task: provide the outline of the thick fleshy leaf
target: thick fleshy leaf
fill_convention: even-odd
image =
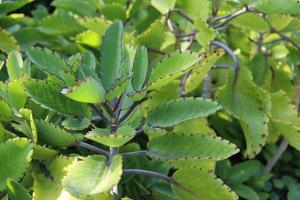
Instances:
[[[8,83],[7,88],[7,93],[9,100],[12,105],[13,106],[17,109],[19,109],[23,108],[27,100],[27,97],[23,88],[22,84],[23,84],[22,80],[16,80]]]
[[[58,153],[58,151],[56,151],[45,146],[38,145],[34,145],[33,148],[33,152],[32,159],[37,160],[49,160],[55,158],[55,157]]]
[[[170,9],[174,8],[176,1],[177,0],[166,0],[162,1],[158,0],[151,0],[151,5],[161,12],[162,14],[166,14]]]
[[[216,136],[194,135],[183,134],[179,135],[179,134],[168,133],[168,134],[158,137],[153,138],[148,144],[148,148],[147,155],[153,158],[163,160],[174,160],[197,159],[202,159],[206,160],[209,159],[216,160],[220,160],[225,159],[237,153],[239,150],[236,146],[228,141]]]
[[[118,77],[121,66],[122,50],[122,37],[123,27],[122,22],[118,21],[118,22],[113,23],[107,30],[104,36],[103,41],[101,47],[101,55],[100,74],[101,80],[105,88],[108,89],[113,85]]]
[[[38,132],[38,140],[40,143],[49,145],[55,147],[59,148],[60,147],[65,147],[74,143],[82,138],[82,135],[78,134],[73,134],[66,131],[52,124],[45,122],[41,120],[37,120],[39,121],[36,121],[36,125]]]
[[[111,133],[110,129],[102,129],[98,128],[94,129],[88,133],[85,137],[96,142],[103,144],[110,147],[118,147],[123,145],[127,142],[131,140],[135,135],[135,129],[130,126],[123,126],[119,128],[115,134],[111,134]]]
[[[8,196],[9,200],[31,200],[32,198],[28,192],[24,187],[24,186],[19,183],[18,182],[11,179],[10,178],[7,182],[6,187],[8,192]]]
[[[237,200],[238,196],[226,185],[219,179],[213,174],[203,170],[195,169],[180,169],[174,173],[173,177],[178,184],[173,184],[172,187],[176,197],[181,200],[221,200],[219,199],[226,200]]]
[[[259,0],[261,1],[257,1],[257,3],[255,6],[255,8],[262,12],[267,13],[289,14],[293,15],[300,16],[300,4],[298,0]]]
[[[68,167],[68,171],[62,182],[64,189],[72,195],[76,197],[95,197],[100,195],[108,191],[115,185],[119,182],[122,172],[122,157],[119,155],[114,156],[110,164],[108,166],[105,156],[97,155],[89,156],[79,161]]]
[[[232,20],[232,24],[240,28],[242,28],[251,31],[262,32],[266,32],[269,30],[269,26],[267,22],[259,15],[254,13],[246,13],[244,14],[239,16]]]
[[[96,15],[97,8],[90,3],[90,1],[82,0],[56,0],[51,3],[51,4],[56,7],[67,11],[70,11],[81,16],[84,16],[91,17]]]
[[[261,165],[259,161],[255,160],[249,160],[242,162],[235,165],[231,168],[229,169],[228,174],[228,182],[230,182],[232,184],[240,184],[246,181],[252,176],[259,172],[260,171],[262,166]]]
[[[75,115],[89,117],[90,115],[90,111],[87,105],[77,102],[72,100],[60,93],[60,89],[54,85],[45,81],[31,79],[33,80],[27,81],[26,81],[24,85],[26,90],[26,92],[32,99],[34,101],[42,106],[66,115]]]
[[[17,51],[13,51],[9,53],[6,61],[6,65],[8,73],[10,80],[13,80],[18,79],[22,77],[22,74],[24,70],[23,66],[23,62],[21,54]]]
[[[17,0],[15,1],[7,1],[1,2],[0,7],[0,14],[6,14],[14,10],[18,10],[17,9],[22,7],[28,3],[32,2],[34,0]]]
[[[232,86],[233,82],[233,75],[230,79],[226,86],[221,90],[219,94],[218,99],[220,103],[226,110],[228,112],[237,118],[238,118],[242,126],[246,140],[247,147],[246,152],[249,157],[253,157],[259,153],[265,143],[268,132],[268,122],[269,120],[267,114],[270,110],[269,111],[270,98],[265,92],[256,86],[252,79],[251,74],[249,70],[245,68],[241,68],[238,79],[234,86]]]
[[[19,50],[19,46],[15,38],[8,32],[7,31],[0,28],[0,50],[6,53],[8,53],[14,50]],[[0,5],[2,5],[1,3]]]
[[[217,49],[216,51],[208,53],[205,53],[204,55],[198,63],[196,63],[189,76],[186,82],[186,91],[184,92],[188,93],[193,91],[200,87],[201,83],[202,83],[205,76],[210,70],[213,66],[224,54],[224,50],[222,49]]]
[[[138,91],[142,89],[145,83],[148,70],[148,56],[147,49],[143,46],[139,48],[136,53],[133,65],[133,71],[132,86],[134,89]]]
[[[100,11],[105,17],[105,18],[113,21],[116,20],[126,20],[126,9],[121,5],[117,3],[113,2],[113,3],[106,4],[101,6]]]
[[[13,118],[13,114],[11,109],[8,103],[5,101],[1,99],[0,100],[0,120],[7,121],[11,120]]]
[[[86,118],[66,118],[62,123],[62,125],[65,129],[70,130],[81,130],[85,129],[89,127],[91,122]]]
[[[1,162],[0,169],[0,191],[1,191],[5,188],[7,179],[10,178],[17,180],[21,178],[25,172],[28,167],[31,160],[32,152],[32,145],[29,140],[25,139],[17,138],[9,140],[7,142],[3,143],[0,144],[0,164]]]
[[[210,100],[206,100],[201,98],[183,98],[171,101],[164,104],[162,104],[151,110],[147,117],[147,124],[162,127],[169,127],[181,123],[185,121],[202,117],[206,117],[211,114],[215,113],[217,111],[221,108],[217,103]]]
[[[111,89],[107,91],[105,95],[105,99],[110,101],[111,100],[115,98],[116,97],[120,97],[120,96],[126,89],[130,81],[130,77],[128,77],[128,78],[124,80],[124,81],[117,84],[113,85]]]
[[[148,89],[154,89],[163,85],[181,76],[191,69],[193,65],[199,61],[200,59],[199,55],[197,53],[183,52],[175,52],[162,60],[152,71],[149,78],[149,84]]]
[[[101,103],[104,98],[105,91],[101,84],[92,78],[88,77],[83,80],[79,81],[76,85],[72,86],[72,87],[64,89],[60,92],[69,98],[79,102],[90,103]]]
[[[197,31],[196,38],[197,40],[202,47],[206,48],[210,43],[216,36],[216,33],[214,29],[209,26],[206,22],[199,18],[196,18],[195,21],[195,27],[198,32]]]

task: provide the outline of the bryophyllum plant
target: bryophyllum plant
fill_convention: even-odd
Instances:
[[[122,23],[118,21],[109,26],[104,36],[100,52],[100,64],[91,52],[79,53],[66,58],[46,48],[32,47],[26,53],[29,62],[26,66],[19,52],[13,51],[8,55],[7,62],[9,81],[7,85],[2,84],[1,116],[3,121],[12,121],[13,128],[19,131],[16,135],[2,128],[2,140],[9,139],[0,145],[2,158],[0,190],[13,187],[9,192],[13,192],[15,187],[23,191],[23,195],[29,197],[22,186],[15,182],[31,171],[34,179],[33,198],[40,199],[47,194],[59,199],[105,199],[110,197],[119,198],[127,194],[122,189],[133,180],[135,175],[152,177],[152,181],[170,188],[179,199],[198,199],[207,193],[208,187],[214,188],[210,195],[221,194],[226,199],[233,199],[237,196],[210,171],[216,160],[226,159],[239,151],[235,145],[226,140],[214,135],[206,124],[205,118],[222,108],[218,103],[207,99],[188,97],[181,97],[178,91],[175,99],[167,100],[171,97],[159,101],[155,98],[156,92],[163,92],[165,86],[178,84],[177,78],[191,70],[201,71],[214,64],[223,53],[220,49],[201,54],[188,51],[173,53],[163,58],[152,70],[149,66],[147,49],[143,46],[136,49],[122,43],[123,29]],[[182,124],[197,120],[205,126],[197,134],[182,130]],[[148,163],[150,169],[140,168],[134,160],[140,157]],[[146,137],[145,148],[131,142]],[[177,170],[170,173],[170,167]],[[156,166],[161,166],[156,170]]]

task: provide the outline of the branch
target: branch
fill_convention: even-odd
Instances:
[[[145,150],[140,150],[142,151],[129,152],[120,154],[124,157],[136,157],[145,156],[147,151]]]
[[[127,118],[132,112],[141,102],[145,100],[146,99],[143,99],[139,101],[136,101],[130,105],[128,109],[119,120],[119,124],[120,124],[127,119]]]
[[[246,7],[244,7],[244,8],[231,14],[229,14],[227,15],[214,18],[211,23],[213,23],[223,19],[225,19],[225,21],[213,27],[214,29],[218,29],[222,27],[228,23],[235,18],[241,15],[250,11],[250,9]]]
[[[279,35],[282,39],[283,40],[289,43],[293,46],[298,50],[300,51],[300,45],[298,44],[287,36],[282,33],[281,32],[277,30],[272,27],[271,30],[273,32]]]
[[[123,171],[123,175],[128,175],[132,174],[137,175],[142,175],[154,177],[162,179],[172,184],[176,184],[175,180],[172,178],[163,174],[156,172],[147,170],[135,169],[124,169]]]
[[[107,102],[102,102],[101,104],[102,106],[112,118],[115,117],[115,113],[114,112],[108,104]]]
[[[185,89],[187,80],[190,74],[190,72],[187,72],[182,79],[181,83],[180,92],[180,97],[185,97],[186,96],[186,92]]]
[[[96,107],[97,106],[93,104],[89,104],[89,105],[94,111],[95,112],[99,115],[100,119],[102,119],[106,124],[110,124],[110,122],[105,116],[101,110]]]
[[[150,52],[156,53],[161,55],[165,55],[168,54],[157,49],[149,48],[146,49]]]
[[[89,144],[84,142],[78,141],[74,144],[73,145],[73,146],[80,147],[96,152],[96,153],[104,155],[108,157],[109,156],[109,152],[107,152],[107,151],[95,146]]]
[[[183,17],[184,18],[191,23],[194,23],[193,19],[185,13],[183,12],[179,9],[172,9],[170,10],[169,10],[167,19],[168,17],[169,19],[169,17],[172,13],[176,13]]]
[[[210,99],[211,97],[211,84],[212,86],[211,80],[212,76],[211,78],[211,72],[208,72],[205,77],[203,85],[202,96],[202,97],[206,99]]]

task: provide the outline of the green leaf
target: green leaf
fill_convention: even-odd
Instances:
[[[234,87],[232,86],[233,82],[233,73],[225,87],[221,89],[219,94],[218,99],[220,103],[226,110],[228,112],[237,118],[241,123],[246,140],[247,147],[246,152],[249,157],[253,157],[260,152],[262,148],[265,143],[268,132],[268,122],[269,120],[267,114],[269,111],[267,104],[270,104],[270,99],[267,94],[266,96],[264,91],[257,87],[253,81],[250,71],[246,68],[242,67],[240,71],[238,79]]]
[[[131,83],[132,83],[132,87],[137,91],[140,91],[143,87],[145,83],[148,71],[148,55],[147,50],[145,47],[141,46],[137,51],[135,57],[133,65],[133,77]]]
[[[39,143],[45,144],[58,148],[62,147],[66,147],[70,145],[75,143],[76,141],[81,139],[83,136],[80,134],[73,134],[66,131],[58,127],[53,124],[45,122],[41,120],[37,120],[36,122],[36,126],[38,131],[38,139]]]
[[[15,38],[8,32],[7,31],[0,28],[0,50],[6,53],[8,53],[14,50],[19,50],[19,46]],[[2,5],[1,3],[0,5]]]
[[[240,28],[243,28],[250,31],[262,32],[266,32],[269,30],[269,26],[267,22],[259,15],[254,13],[246,13],[244,14],[239,16],[232,20],[231,23],[236,26]]]
[[[209,26],[206,22],[199,18],[196,18],[194,21],[195,27],[197,31],[196,38],[199,43],[203,48],[207,48],[211,41],[216,37],[216,33],[214,29]]]
[[[27,4],[33,1],[34,0],[17,0],[15,1],[5,1],[0,3],[0,14],[3,15],[22,7]]]
[[[176,7],[178,7],[180,9],[185,13],[194,19],[196,18],[200,18],[201,19],[204,21],[208,20],[208,19],[211,15],[212,8],[212,4],[216,3],[209,0],[177,0],[177,4]]]
[[[234,191],[241,197],[247,200],[260,200],[260,198],[256,191],[250,187],[246,185],[240,184],[235,185],[231,186]]]
[[[119,128],[118,128],[116,133],[115,134],[111,134],[111,130],[109,129],[104,129],[96,128],[87,133],[85,137],[89,139],[107,146],[112,147],[118,147],[123,145],[132,139],[135,135],[135,129],[130,126],[123,126]]]
[[[76,42],[80,44],[89,46],[94,48],[98,48],[100,45],[102,41],[101,42],[101,38],[97,32],[92,31],[88,30],[89,31],[82,32],[76,35]]]
[[[201,84],[206,75],[217,61],[224,55],[224,50],[222,49],[217,49],[216,51],[208,53],[205,53],[204,55],[198,63],[196,63],[191,72],[186,82],[186,93],[189,93],[197,89]]]
[[[6,65],[8,73],[10,80],[20,79],[21,78],[24,71],[24,69],[23,62],[21,54],[17,51],[13,51],[9,53],[6,61]]]
[[[158,137],[153,138],[148,144],[148,148],[147,155],[153,158],[163,160],[174,160],[197,159],[205,159],[220,160],[225,159],[235,154],[239,151],[235,145],[219,137],[214,136],[196,135],[181,134],[181,135],[169,133],[168,134]]]
[[[111,87],[111,89],[107,91],[105,95],[105,99],[111,101],[109,100],[113,100],[116,97],[120,97],[120,96],[126,89],[131,79],[129,76],[127,79],[126,79],[122,82],[120,82]]]
[[[221,200],[219,199],[226,200],[235,200],[239,197],[226,185],[219,179],[213,174],[202,170],[196,169],[180,169],[174,173],[173,177],[178,184],[173,184],[171,185],[176,197],[182,200]]]
[[[157,0],[151,0],[151,5],[161,12],[162,14],[166,14],[170,9],[174,8],[176,1],[177,0],[167,0],[163,1]]]
[[[67,15],[62,16],[56,15],[49,15],[41,20],[37,29],[44,33],[52,35],[59,35],[74,36],[78,33],[84,31],[84,29],[74,17]]]
[[[23,88],[22,84],[23,84],[22,80],[16,80],[8,83],[7,88],[7,94],[11,104],[17,109],[19,110],[19,109],[23,108],[27,100],[27,97]]]
[[[121,66],[122,42],[122,35],[123,27],[122,22],[119,21],[112,24],[105,33],[101,47],[101,57],[100,74],[101,80],[103,84],[106,89],[110,89],[115,82],[118,77]]]
[[[96,16],[97,8],[90,3],[89,1],[83,0],[56,0],[51,3],[51,4],[56,7],[64,10],[72,12],[81,16],[85,16],[90,17]]]
[[[58,153],[58,152],[54,150],[44,146],[38,145],[34,145],[33,148],[33,152],[32,159],[37,160],[49,160],[55,158],[55,157]]]
[[[71,99],[79,102],[90,103],[94,103],[96,104],[101,102],[104,98],[105,91],[103,87],[97,81],[90,77],[88,77],[83,80],[77,82],[74,86],[67,88],[61,90],[61,93]]]
[[[181,76],[191,69],[200,59],[199,55],[196,53],[192,53],[185,51],[187,52],[176,52],[163,59],[152,71],[150,75],[149,80],[148,89],[150,90],[155,89],[164,85],[170,81],[175,79]]]
[[[89,127],[91,122],[90,121],[89,119],[85,118],[67,118],[62,122],[62,126],[66,129],[69,130],[83,130]]]
[[[147,124],[162,127],[169,127],[181,123],[185,121],[202,117],[206,117],[211,114],[215,113],[220,107],[217,103],[210,100],[206,100],[201,98],[183,98],[174,100],[158,106],[151,111],[150,112],[147,117]]]
[[[12,139],[0,144],[0,164],[1,162],[0,169],[0,191],[2,191],[5,187],[7,179],[10,178],[17,180],[21,178],[26,171],[29,166],[30,160],[31,162],[32,150],[32,145],[29,140],[25,139],[17,138],[13,139]]]
[[[7,121],[11,120],[13,118],[13,114],[11,109],[8,103],[5,101],[1,99],[0,100],[0,120]]]
[[[228,176],[228,181],[231,183],[238,184],[242,183],[246,181],[252,176],[254,175],[261,170],[261,166],[259,161],[255,160],[249,160],[237,164],[230,168]]]
[[[68,168],[68,171],[62,182],[64,189],[72,195],[79,198],[84,197],[95,197],[100,195],[110,190],[114,185],[118,184],[121,177],[122,171],[122,157],[119,155],[115,155],[109,165],[106,164],[106,160],[105,156],[96,155],[92,156],[89,156],[75,163]]]
[[[6,185],[6,187],[8,192],[8,196],[9,200],[31,200],[32,198],[29,194],[27,190],[24,187],[24,186],[19,183],[18,182],[11,179],[8,179]]]
[[[124,7],[117,3],[111,3],[113,4],[108,4],[101,6],[100,11],[105,17],[105,18],[113,21],[116,20],[126,20],[126,11]]]
[[[256,9],[262,12],[267,13],[289,14],[293,15],[300,16],[300,4],[298,0],[261,0],[260,2],[259,0],[255,6]]]
[[[60,113],[68,115],[72,115],[83,116],[89,118],[90,114],[90,111],[87,105],[77,102],[72,100],[60,93],[60,89],[54,85],[45,81],[31,79],[30,81],[26,81],[24,85],[25,87],[26,93],[30,96],[33,101],[42,106]]]

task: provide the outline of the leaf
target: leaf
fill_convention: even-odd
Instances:
[[[198,42],[203,48],[207,48],[208,46],[211,42],[216,36],[216,31],[212,28],[204,21],[203,22],[200,18],[196,18],[194,21],[195,27],[197,31],[196,38]]]
[[[118,147],[123,145],[132,139],[135,135],[135,129],[130,126],[123,126],[119,128],[118,128],[116,133],[115,134],[111,134],[111,130],[109,129],[104,129],[96,128],[87,133],[85,137],[89,139],[107,146],[112,147]]]
[[[82,26],[91,31],[97,32],[101,38],[104,35],[107,29],[111,23],[111,22],[103,18],[85,18],[83,19],[79,19],[79,22]]]
[[[17,51],[13,51],[9,53],[6,61],[6,65],[8,73],[10,80],[20,79],[21,78],[24,71],[24,69],[23,62],[21,54]]]
[[[269,13],[288,14],[299,16],[300,16],[300,5],[299,1],[295,0],[261,0],[260,2],[259,0],[255,6],[256,9],[262,12],[269,14]]]
[[[101,55],[100,74],[101,80],[103,84],[106,89],[110,89],[115,82],[118,76],[121,66],[122,43],[122,35],[123,27],[122,22],[119,21],[112,24],[105,33],[101,47]]]
[[[22,84],[23,84],[22,80],[16,80],[8,83],[7,88],[7,95],[11,104],[17,109],[19,110],[19,109],[23,108],[27,100],[27,97],[23,88]]]
[[[153,138],[148,144],[148,148],[147,155],[154,159],[167,160],[175,160],[198,159],[205,159],[220,160],[225,159],[235,154],[239,151],[235,145],[219,137],[213,136],[199,135],[195,135],[181,134],[181,135],[169,133],[168,134],[158,137]]]
[[[136,53],[133,65],[133,77],[131,83],[132,83],[132,87],[137,91],[140,91],[143,87],[145,83],[148,71],[148,55],[147,50],[144,46],[140,46],[142,47],[139,47]]]
[[[59,35],[74,36],[78,33],[84,31],[84,29],[75,18],[69,15],[60,16],[58,15],[49,15],[41,20],[37,29],[44,33],[52,35]]]
[[[89,119],[85,118],[67,118],[62,122],[62,126],[66,129],[69,130],[83,130],[89,127],[91,122],[90,121]]]
[[[12,139],[0,144],[0,164],[1,162],[0,169],[0,191],[1,191],[5,188],[7,179],[9,178],[17,180],[21,178],[26,171],[26,170],[29,166],[30,160],[31,162],[32,150],[32,145],[29,140],[22,138],[24,139],[18,138],[14,138],[16,139]]]
[[[8,121],[12,119],[13,118],[13,114],[11,109],[8,103],[5,101],[1,99],[0,100],[0,120],[4,121]]]
[[[72,134],[58,127],[53,124],[45,122],[41,120],[36,120],[36,125],[38,132],[38,139],[39,143],[46,144],[57,148],[66,147],[73,144],[78,140],[82,139],[82,134]]]
[[[186,93],[189,93],[197,89],[203,81],[206,75],[217,61],[224,55],[224,50],[222,49],[217,49],[216,51],[210,52],[204,55],[198,63],[196,63],[191,72],[186,82]]]
[[[101,5],[100,11],[105,17],[105,18],[113,21],[116,20],[126,20],[126,11],[124,7],[117,3],[113,3],[111,4],[106,4],[102,6]]]
[[[70,70],[66,63],[64,59],[63,59],[56,53],[46,48],[34,47],[29,49],[26,53],[30,61],[36,65],[39,69],[46,73],[48,73],[56,76],[63,79],[64,77],[62,72],[65,71],[70,71]]]
[[[31,98],[33,101],[42,106],[47,108],[58,112],[63,114],[70,115],[83,116],[89,118],[90,114],[90,111],[87,105],[77,102],[72,100],[60,93],[60,89],[55,86],[52,84],[45,81],[31,79],[30,81],[26,81],[24,84],[26,92]]]
[[[206,100],[201,98],[183,98],[171,101],[164,104],[162,104],[151,110],[147,117],[147,124],[162,127],[169,127],[183,122],[189,120],[207,116],[214,113],[221,108],[217,103],[210,100]]]
[[[199,18],[204,21],[207,21],[210,16],[211,16],[212,6],[213,2],[209,0],[177,0],[177,4],[176,7],[177,7],[183,11],[185,13],[194,19],[197,18]],[[218,4],[217,2],[214,4]]]
[[[271,103],[268,95],[265,96],[263,91],[256,86],[252,79],[251,74],[249,70],[245,68],[241,68],[238,79],[234,87],[234,93],[233,90],[233,86],[231,85],[233,80],[233,75],[230,79],[225,87],[221,89],[220,94],[219,92],[218,100],[225,110],[237,118],[241,123],[246,140],[247,147],[246,151],[247,155],[251,158],[260,152],[262,148],[265,143],[268,132],[268,122],[269,120],[267,114],[269,112],[269,108],[265,105]]]
[[[196,169],[180,169],[174,173],[173,177],[178,184],[173,184],[171,185],[176,197],[183,200],[200,200],[198,199],[205,200],[235,200],[239,197],[226,185],[219,179],[213,174],[202,170]]]
[[[11,179],[8,179],[6,185],[6,187],[8,192],[8,196],[9,200],[31,200],[32,198],[29,194],[27,190],[24,187],[24,186],[19,183],[18,182]]]
[[[114,85],[111,89],[107,91],[105,95],[105,99],[111,101],[109,100],[113,100],[116,97],[120,97],[122,94],[126,89],[131,78],[129,76],[128,78],[124,80],[124,81]]]
[[[76,42],[80,44],[89,46],[94,48],[98,48],[100,45],[102,41],[101,42],[101,38],[97,32],[92,31],[88,30],[88,31],[83,32],[76,35]]]
[[[247,200],[260,200],[260,198],[256,191],[250,187],[246,185],[240,184],[235,185],[231,186],[234,191],[241,197]]]
[[[105,91],[103,87],[97,81],[90,77],[88,77],[83,80],[77,82],[74,86],[60,90],[62,91],[60,92],[69,98],[76,101],[86,103],[94,103],[96,104],[102,102],[104,98]]]
[[[38,145],[34,145],[33,148],[33,152],[32,159],[37,160],[52,160],[58,153],[58,152],[54,150],[44,146]]]
[[[167,0],[163,1],[155,0],[151,0],[151,5],[161,12],[162,14],[166,14],[170,9],[174,8],[176,1],[177,0]]]
[[[72,12],[81,16],[85,16],[90,17],[96,16],[97,8],[90,3],[89,1],[83,0],[55,0],[50,4],[58,8],[68,11]]]
[[[209,135],[213,136],[216,135],[213,129],[210,128],[208,123],[206,119],[204,118],[200,118],[198,119],[190,120],[177,125],[173,127],[173,132],[177,134],[187,133],[195,135]]]
[[[173,53],[167,57],[162,60],[152,71],[150,75],[149,80],[148,89],[150,90],[155,89],[164,85],[170,81],[175,79],[181,76],[191,69],[200,59],[199,55],[195,53],[185,52],[181,52],[183,53],[176,51],[178,52]]]
[[[121,177],[122,171],[122,157],[119,155],[115,155],[111,161],[110,165],[106,166],[106,160],[105,156],[97,155],[89,156],[79,161],[68,167],[68,171],[66,175],[62,181],[64,189],[72,195],[79,198],[86,197],[95,197],[109,190],[118,183]]]
[[[269,26],[267,22],[259,15],[254,13],[246,13],[244,14],[239,16],[232,20],[231,23],[236,26],[240,28],[245,28],[243,29],[259,32],[265,32],[269,31]]]
[[[148,48],[159,49],[162,45],[165,40],[166,32],[166,26],[165,28],[164,23],[165,19],[163,17],[162,19],[158,19],[151,24],[148,29],[147,29],[143,32],[137,37],[137,42],[138,40],[139,44],[146,46]]]
[[[261,170],[261,165],[259,161],[255,160],[250,160],[242,162],[241,162],[235,165],[231,168],[230,168],[228,176],[228,182],[236,184],[240,184],[246,181],[252,176],[254,175]]]
[[[19,46],[16,40],[10,33],[5,30],[0,28],[0,50],[6,53],[8,53],[14,50],[19,50]],[[0,6],[2,5],[1,3]]]
[[[7,1],[1,2],[0,7],[0,14],[3,15],[4,15],[12,11],[16,10],[33,1],[34,0],[17,0],[15,1]]]

